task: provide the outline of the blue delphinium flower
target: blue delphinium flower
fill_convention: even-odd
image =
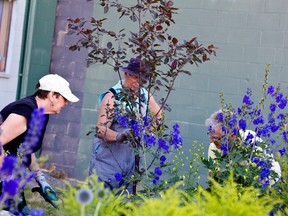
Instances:
[[[285,109],[285,108],[287,104],[287,99],[286,98],[282,98],[278,104],[278,107],[281,109]]]
[[[154,170],[154,175],[155,173],[154,180],[153,178],[152,183],[156,185],[159,180],[160,180],[160,176],[162,175],[162,170],[158,167],[157,166]]]
[[[1,142],[0,143],[0,155],[2,155],[2,146],[3,146]],[[2,118],[0,114],[0,125],[1,125],[3,121],[2,122]],[[0,127],[0,137],[2,133],[2,130]]]
[[[259,116],[259,117],[254,119],[253,122],[254,125],[258,125],[266,123],[265,122],[265,121],[263,117],[264,116]]]
[[[2,191],[3,193],[7,193],[10,197],[14,197],[17,194],[19,185],[19,180],[17,179],[7,179],[9,180],[4,180],[3,183],[3,187]]]
[[[152,122],[152,118],[148,116],[144,116],[143,118],[144,122],[144,127],[148,127],[151,122]]]
[[[282,136],[286,143],[288,143],[288,131],[283,131]]]
[[[174,131],[176,131],[180,133],[179,130],[180,127],[178,123],[175,123],[173,126]]]
[[[253,101],[251,100],[249,95],[244,95],[243,100],[243,104],[250,105],[254,104],[253,103]]]
[[[164,150],[167,151],[169,150],[169,146],[167,145],[165,140],[161,139],[159,139],[158,142],[159,147]]]
[[[233,128],[232,133],[232,134],[236,136],[238,133],[238,129],[237,128]]]
[[[18,152],[23,154],[25,154],[23,155],[32,153],[32,150],[39,140],[39,138],[41,135],[44,128],[44,124],[46,117],[44,113],[44,108],[40,107],[40,108],[34,110],[31,115],[31,119],[29,123],[29,127],[26,135],[23,144],[19,147]]]
[[[162,170],[158,167],[157,166],[154,170],[154,172],[157,176],[161,176],[162,174]]]
[[[147,136],[147,134],[144,138],[146,139],[146,145],[150,147],[154,146],[156,143],[156,139],[154,135],[151,135]]]
[[[277,117],[277,119],[282,120],[284,120],[285,116],[283,113],[279,113]]]
[[[274,117],[272,116],[274,115],[269,114],[268,117],[268,123],[270,124],[274,124],[276,121]]]
[[[283,93],[279,93],[276,97],[275,99],[277,103],[280,103],[283,97],[284,97]]]
[[[262,189],[267,188],[265,187],[269,186],[269,179],[271,164],[265,161],[261,160],[258,158],[253,158],[252,161],[257,164],[256,165],[260,167],[260,172],[259,179],[262,184]]]
[[[267,166],[263,166],[261,170],[260,177],[260,181],[261,181],[269,177],[270,171],[270,170]]]
[[[131,122],[131,127],[135,133],[136,137],[138,137],[140,133],[140,126],[137,121],[133,120]]]
[[[239,128],[243,130],[244,132],[246,129],[246,120],[244,119],[240,119],[239,122]]]
[[[115,177],[116,182],[121,182],[123,178],[121,174],[119,173],[117,173],[116,172]]]
[[[266,188],[270,185],[270,182],[267,178],[267,181],[266,179],[262,185],[261,184],[261,189],[265,189]]]
[[[267,90],[267,94],[269,95],[270,94],[272,96],[274,96],[274,86],[269,86]]]
[[[44,214],[44,210],[42,209],[31,209],[30,214],[32,216],[43,216]]]
[[[232,128],[236,127],[237,123],[237,116],[233,113],[228,121],[228,124],[230,128]]]
[[[272,104],[271,103],[270,108],[271,113],[274,113],[275,112],[277,107],[276,104]]]
[[[126,116],[122,116],[118,118],[118,122],[122,127],[127,128],[129,124],[128,119],[128,117]]]
[[[240,115],[242,112],[242,110],[239,106],[237,110],[238,115]]]
[[[223,113],[219,113],[218,116],[218,120],[219,122],[223,122],[224,117]]]
[[[173,125],[173,132],[171,132],[171,138],[169,142],[170,142],[170,145],[174,146],[175,149],[178,149],[180,144],[181,147],[182,143],[182,137],[178,134],[180,134],[179,126],[180,125],[176,123],[176,124]]]
[[[252,159],[252,163],[253,162],[256,164],[258,164],[260,160],[258,157],[253,157]]]
[[[286,148],[285,147],[281,149],[280,148],[279,152],[281,156],[284,156],[286,152]]]
[[[271,129],[269,125],[265,125],[263,128],[259,128],[259,130],[261,133],[260,132],[261,136],[265,137],[270,138],[271,134],[271,132],[270,134]]]
[[[276,140],[274,139],[270,139],[270,143],[273,145],[277,144],[276,143]]]
[[[277,125],[273,124],[269,126],[271,127],[270,128],[272,133],[276,133],[280,127]]]
[[[4,160],[2,166],[0,170],[1,175],[9,176],[12,175],[14,169],[16,165],[17,159],[15,156],[9,155],[5,157],[4,156]]]
[[[249,144],[253,143],[254,137],[254,135],[249,132],[245,139],[245,143],[249,143]]]
[[[230,147],[228,142],[227,141],[223,143],[220,148],[223,152],[224,155],[227,155],[229,151],[229,149]]]
[[[166,160],[165,154],[164,156],[163,154],[160,158],[160,164],[161,166],[164,165],[164,164]]]
[[[38,174],[35,172],[29,172],[25,170],[24,174],[23,174],[24,176],[22,177],[26,180],[21,188],[24,189],[26,187],[27,183],[31,182],[36,176]]]

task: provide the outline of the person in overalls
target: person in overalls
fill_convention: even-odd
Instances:
[[[117,108],[120,103],[122,104],[126,102],[121,101],[121,94],[122,90],[127,88],[134,92],[135,100],[139,104],[141,114],[144,118],[148,108],[151,114],[160,118],[162,114],[159,106],[151,94],[149,96],[147,91],[142,87],[139,84],[144,77],[142,74],[142,61],[136,58],[131,58],[127,67],[120,68],[123,73],[124,71],[124,80],[120,81],[114,86],[107,91],[100,95],[100,106],[97,125],[97,132],[93,143],[89,171],[89,175],[95,173],[100,181],[104,182],[104,186],[111,189],[123,187],[129,191],[129,193],[135,193],[135,188],[133,192],[132,183],[128,181],[135,171],[135,155],[132,146],[136,144],[128,138],[131,136],[131,130],[119,123],[116,117],[116,112]],[[119,175],[121,179],[117,179],[117,175]],[[139,113],[139,109],[134,111]],[[139,97],[141,94],[141,100]],[[108,115],[107,110],[109,110]]]

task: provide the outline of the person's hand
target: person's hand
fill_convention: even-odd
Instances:
[[[36,177],[36,181],[40,187],[42,193],[41,194],[45,199],[53,201],[57,201],[58,199],[58,198],[55,191],[52,188],[47,182],[45,178],[45,176],[43,173],[37,176]]]
[[[132,133],[131,133],[130,129],[125,129],[124,131],[117,133],[116,137],[116,141],[121,142],[121,143],[128,139],[132,137]]]

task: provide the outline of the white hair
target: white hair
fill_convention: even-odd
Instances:
[[[208,127],[215,128],[217,127],[222,128],[222,127],[224,124],[224,122],[219,120],[219,114],[223,114],[223,110],[221,109],[211,114],[210,117],[205,120],[205,125],[208,129]]]

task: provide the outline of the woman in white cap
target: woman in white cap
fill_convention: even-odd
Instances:
[[[43,130],[41,132],[38,140],[31,150],[31,154],[26,155],[23,164],[33,172],[35,172],[36,177],[35,178],[40,187],[43,191],[45,198],[52,200],[57,200],[57,196],[51,186],[46,182],[44,174],[41,172],[40,167],[37,161],[34,153],[41,148],[45,131],[49,118],[49,114],[58,114],[68,103],[68,101],[72,102],[76,102],[80,100],[70,91],[69,84],[65,79],[58,75],[54,74],[48,74],[41,78],[36,86],[36,92],[32,95],[16,101],[9,104],[1,110],[0,115],[3,122],[0,126],[1,133],[0,138],[1,147],[2,149],[0,157],[0,166],[1,168],[5,156],[12,155],[18,158],[18,149],[25,140],[25,137],[29,128],[29,123],[31,119],[31,115],[35,109],[42,108],[44,109],[45,118]],[[28,213],[23,192],[23,202],[19,204],[15,211],[18,213]],[[49,195],[46,191],[50,191]]]

